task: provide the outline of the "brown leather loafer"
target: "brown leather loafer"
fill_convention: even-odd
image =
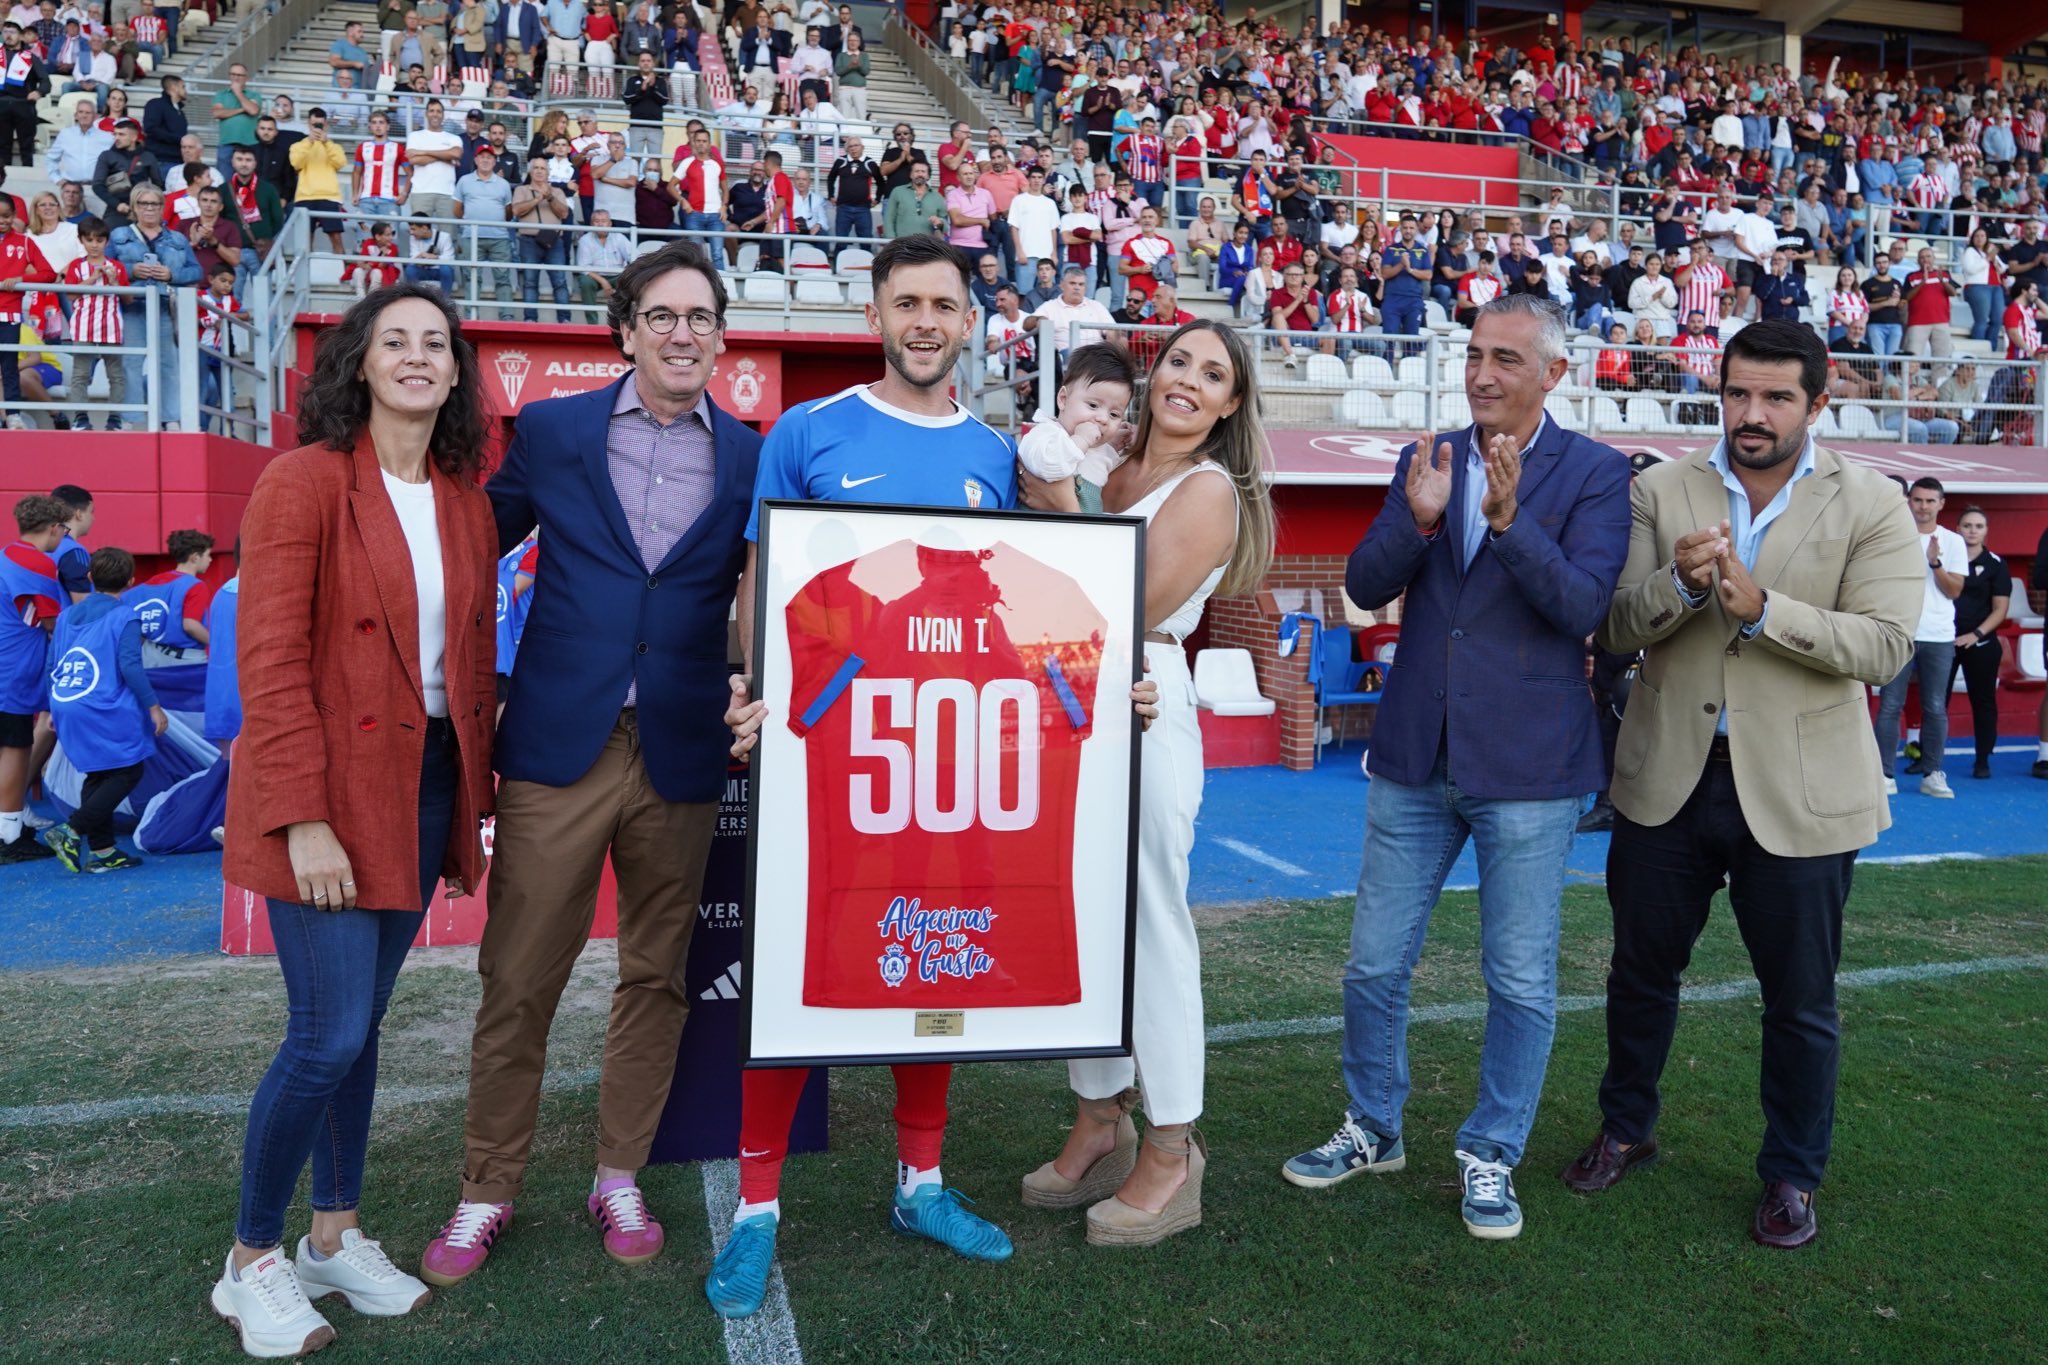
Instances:
[[[1561,1178],[1569,1188],[1582,1193],[1599,1193],[1620,1183],[1631,1169],[1653,1159],[1659,1149],[1653,1137],[1625,1149],[1603,1130],[1576,1159],[1564,1169]]]
[[[1767,1182],[1753,1220],[1751,1237],[1761,1245],[1783,1249],[1796,1249],[1814,1240],[1818,1230],[1817,1216],[1811,1197],[1787,1181]]]

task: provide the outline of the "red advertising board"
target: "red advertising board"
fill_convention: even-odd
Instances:
[[[500,412],[516,413],[528,402],[573,395],[609,385],[631,367],[609,344],[595,347],[589,337],[558,341],[527,336],[505,337],[480,334],[474,336],[483,377]],[[782,408],[782,356],[779,350],[731,345],[716,361],[710,392],[715,403],[745,422],[778,415]]]

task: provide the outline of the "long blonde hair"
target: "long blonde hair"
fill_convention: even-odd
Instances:
[[[1232,396],[1240,400],[1234,413],[1220,419],[1190,459],[1214,461],[1229,475],[1238,500],[1237,537],[1218,590],[1227,595],[1243,595],[1257,589],[1272,561],[1275,542],[1275,523],[1270,488],[1270,444],[1263,425],[1256,366],[1252,353],[1235,329],[1216,320],[1200,319],[1182,325],[1165,339],[1147,375],[1147,391],[1131,450],[1145,452],[1150,438],[1152,373],[1182,338],[1192,332],[1205,331],[1217,337],[1227,352],[1233,373]]]

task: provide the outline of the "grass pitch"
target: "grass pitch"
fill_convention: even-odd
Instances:
[[[834,1079],[834,1152],[788,1163],[781,1251],[799,1341],[810,1360],[1552,1360],[2015,1360],[2048,1357],[2048,1255],[2033,1227],[2048,1076],[2048,971],[2039,967],[1847,989],[1836,1142],[1816,1248],[1785,1255],[1751,1245],[1759,1005],[1751,998],[1686,1006],[1667,1075],[1660,1161],[1598,1199],[1569,1194],[1555,1176],[1594,1130],[1605,1029],[1598,1009],[1562,1014],[1543,1107],[1517,1182],[1528,1227],[1515,1243],[1476,1243],[1457,1222],[1453,1136],[1471,1101],[1482,1022],[1453,1018],[1414,1026],[1407,1172],[1310,1193],[1280,1182],[1278,1163],[1332,1130],[1344,1106],[1333,1032],[1216,1046],[1210,1055],[1206,1224],[1151,1252],[1103,1252],[1083,1245],[1081,1216],[1022,1209],[1016,1178],[1054,1153],[1071,1110],[1059,1065],[963,1066],[955,1078],[947,1176],[1014,1236],[1018,1255],[1006,1266],[977,1266],[889,1235],[884,1223],[892,1159],[887,1073],[845,1070]],[[240,1358],[204,1301],[233,1231],[243,1101],[268,1062],[284,1011],[273,963],[183,959],[113,969],[0,975],[0,1108],[186,1095],[194,1112],[132,1111],[88,1123],[0,1122],[0,1360],[198,1361]],[[583,1216],[596,1092],[585,1085],[549,1094],[518,1222],[484,1273],[406,1320],[361,1320],[331,1299],[332,1361],[724,1361],[725,1337],[700,1295],[710,1253],[698,1170],[656,1168],[643,1181],[670,1237],[663,1259],[635,1271],[609,1264]],[[1844,970],[2048,953],[2043,858],[1861,870],[1847,916]],[[1279,902],[1203,915],[1210,1024],[1313,1018],[1337,1012],[1349,903]],[[461,1099],[453,1095],[379,1109],[364,1221],[409,1266],[451,1208],[460,1157]],[[466,952],[416,953],[385,1024],[383,1086],[460,1087],[477,987]],[[1414,991],[1418,1006],[1479,1000],[1475,896],[1453,893],[1438,910]],[[1599,995],[1609,947],[1604,892],[1579,886],[1566,893],[1560,994]],[[611,961],[594,946],[556,1022],[555,1066],[595,1065]],[[1746,979],[1749,965],[1723,903],[1701,941],[1690,982]]]

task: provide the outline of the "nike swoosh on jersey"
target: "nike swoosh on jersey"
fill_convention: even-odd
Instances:
[[[887,474],[880,474],[856,480],[842,473],[841,484],[842,489],[850,490],[885,477]]]

